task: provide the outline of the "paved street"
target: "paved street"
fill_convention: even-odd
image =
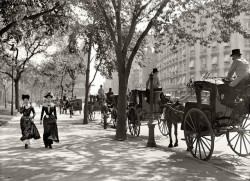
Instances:
[[[5,126],[0,129],[1,172],[0,179],[6,181],[27,180],[73,180],[89,180],[93,181],[104,180],[110,181],[127,180],[150,180],[154,181],[159,180],[244,180],[242,177],[226,172],[210,164],[211,163],[221,166],[232,167],[234,171],[247,176],[247,172],[246,168],[249,167],[249,159],[238,158],[232,151],[224,152],[220,145],[226,145],[222,139],[216,142],[215,153],[212,159],[209,163],[204,163],[192,158],[189,153],[185,151],[185,145],[184,141],[179,140],[180,146],[172,149],[167,148],[168,140],[159,134],[157,125],[155,129],[157,148],[145,148],[147,136],[147,126],[142,126],[142,135],[138,138],[129,136],[127,141],[119,142],[113,140],[116,130],[109,128],[105,131],[98,120],[87,125],[82,125],[82,116],[78,112],[71,120],[68,115],[59,115],[58,123],[60,143],[53,145],[53,149],[45,149],[42,140],[32,141],[30,149],[25,150],[24,145],[20,140],[21,135],[19,123],[20,115],[15,117]],[[43,130],[42,125],[39,124],[39,108],[36,115],[35,122],[42,136]],[[183,136],[180,132],[179,139]]]

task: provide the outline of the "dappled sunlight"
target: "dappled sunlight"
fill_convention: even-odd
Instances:
[[[24,144],[19,140],[20,133],[18,121],[14,121],[6,128],[1,129],[0,138],[1,143],[0,151],[4,156],[0,158],[1,164],[1,168],[3,168],[1,179],[12,180],[25,180],[26,177],[29,180],[53,180],[67,181],[72,179],[77,180],[108,180],[106,181],[135,180],[141,181],[150,180],[154,181],[161,180],[184,180],[205,180],[210,181],[219,180],[219,178],[223,178],[227,180],[237,180],[237,177],[229,177],[221,171],[217,172],[216,169],[191,159],[184,154],[180,154],[169,149],[161,148],[146,148],[146,142],[140,139],[129,136],[127,141],[120,142],[114,140],[115,130],[112,129],[104,130],[102,126],[95,123],[91,123],[87,125],[75,125],[81,121],[74,120],[75,124],[71,125],[70,121],[63,121],[58,123],[60,143],[53,143],[53,149],[48,149],[44,148],[42,139],[32,141],[30,149],[24,149]],[[7,130],[13,130],[13,134],[9,140]],[[42,125],[38,125],[39,133],[43,133]],[[12,174],[17,171],[19,175]]]

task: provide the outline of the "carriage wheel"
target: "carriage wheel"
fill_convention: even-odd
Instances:
[[[196,108],[192,108],[192,109],[188,111],[185,117],[184,122],[184,133],[187,146],[190,152],[193,156],[193,157],[206,161],[210,159],[212,155],[214,148],[214,134],[209,120],[204,112]]]
[[[167,124],[167,120],[165,119],[158,118],[158,126],[160,131],[163,136],[167,136],[169,134]]]
[[[140,133],[140,121],[136,121],[136,123],[131,123],[129,119],[128,124],[129,130],[132,136],[133,135],[138,137]]]
[[[246,157],[244,156],[250,156],[250,118],[250,114],[245,114],[241,116],[241,123],[237,125],[232,129],[227,131],[226,135],[228,143],[228,144],[233,151],[240,156]]]

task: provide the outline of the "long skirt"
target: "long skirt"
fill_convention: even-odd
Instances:
[[[43,139],[45,146],[47,146],[54,143],[53,142],[53,141],[58,142],[59,142],[59,141],[58,133],[57,124],[54,117],[50,117],[48,118],[44,117],[43,122],[44,130]]]
[[[39,132],[35,124],[31,121],[31,117],[27,116],[22,116],[20,122],[21,131],[22,133],[22,137],[19,139],[23,141],[27,139],[33,139],[31,138],[38,139],[40,138],[40,136]]]

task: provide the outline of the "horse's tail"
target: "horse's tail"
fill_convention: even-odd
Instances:
[[[111,113],[113,119],[117,119],[118,113],[117,109],[115,108],[114,107]]]
[[[137,111],[136,111],[135,107],[132,107],[128,110],[127,115],[127,116],[129,120],[134,121],[138,119]]]

